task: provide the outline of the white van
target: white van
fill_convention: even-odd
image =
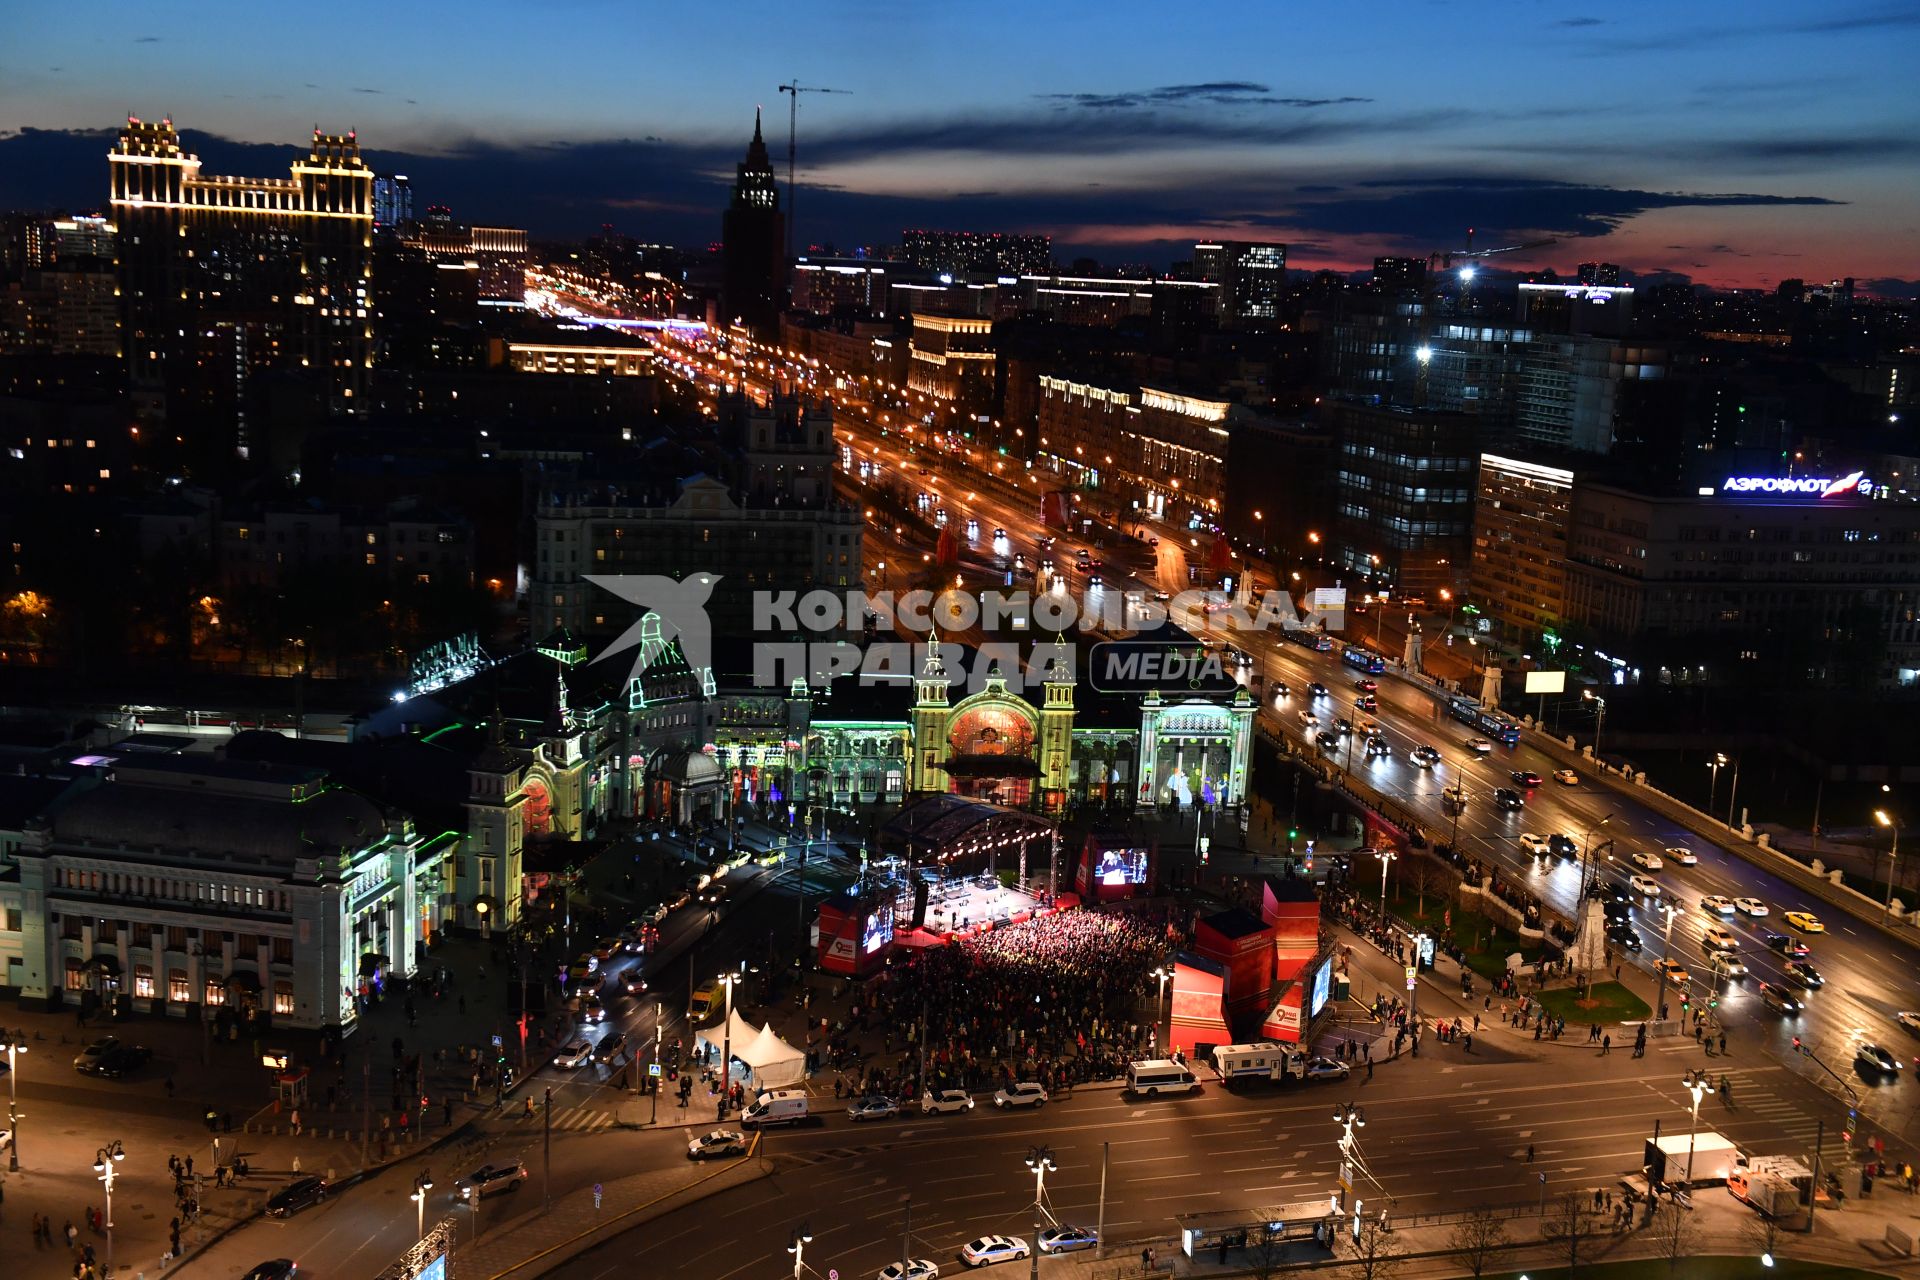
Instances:
[[[1144,1097],[1191,1092],[1198,1088],[1198,1080],[1185,1065],[1171,1060],[1145,1060],[1130,1063],[1127,1070],[1127,1090],[1135,1095]]]
[[[1213,1067],[1221,1080],[1229,1083],[1245,1080],[1265,1080],[1276,1081],[1301,1073],[1301,1056],[1298,1050],[1277,1042],[1256,1042],[1248,1044],[1215,1047],[1212,1056]]]
[[[809,1099],[805,1090],[785,1089],[765,1092],[746,1108],[742,1115],[741,1123],[744,1128],[753,1129],[805,1123],[809,1118]]]

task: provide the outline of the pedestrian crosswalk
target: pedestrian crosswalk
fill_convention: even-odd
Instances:
[[[557,1132],[591,1132],[614,1127],[618,1123],[615,1111],[583,1107],[557,1108],[553,1114],[552,1128]]]

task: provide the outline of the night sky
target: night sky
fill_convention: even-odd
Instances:
[[[1920,270],[1919,6],[1908,3],[1578,3],[1173,4],[973,1],[940,5],[833,0],[664,6],[615,0],[463,0],[462,4],[91,3],[12,6],[0,46],[0,207],[93,207],[103,199],[111,131],[128,114],[173,117],[214,172],[280,175],[311,128],[356,128],[375,167],[410,174],[420,203],[449,203],[461,219],[524,224],[540,234],[579,235],[607,222],[641,238],[697,248],[717,239],[724,194],[761,103],[783,172],[788,79],[850,90],[801,100],[801,241],[884,244],[907,225],[1051,232],[1064,253],[1164,265],[1202,237],[1283,239],[1296,267],[1360,268],[1376,254],[1455,249],[1473,225],[1480,245],[1555,235],[1563,243],[1507,262],[1567,268],[1590,257],[1727,286],[1852,276],[1887,293],[1911,294]]]

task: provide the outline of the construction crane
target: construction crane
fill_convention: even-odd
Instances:
[[[795,197],[796,190],[795,171],[798,96],[804,93],[833,94],[850,94],[850,90],[802,85],[796,80],[779,86],[779,91],[790,96],[789,144],[788,149],[788,202],[785,221],[786,233],[785,255],[789,265],[794,260]]]

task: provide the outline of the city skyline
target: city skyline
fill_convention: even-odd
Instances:
[[[104,201],[99,158],[124,114],[173,117],[213,172],[277,172],[313,128],[358,129],[375,168],[409,173],[421,200],[553,236],[583,235],[605,222],[642,238],[696,247],[719,239],[719,214],[756,105],[766,108],[770,148],[784,180],[784,80],[849,90],[803,101],[798,243],[885,244],[916,224],[1052,233],[1060,255],[1165,265],[1208,237],[1284,240],[1294,267],[1358,270],[1376,255],[1454,249],[1472,225],[1480,240],[1557,237],[1560,243],[1507,261],[1520,268],[1608,258],[1643,278],[1667,272],[1726,287],[1855,276],[1867,291],[1912,294],[1915,194],[1896,59],[1916,14],[1867,4],[1809,16],[1794,5],[1716,6],[1674,18],[1631,9],[1606,18],[1518,5],[1477,17],[1472,33],[1441,12],[1411,5],[1370,31],[1324,14],[1187,13],[1167,39],[1141,40],[1147,25],[1062,6],[1016,23],[977,13],[878,18],[859,6],[831,6],[788,17],[755,5],[729,24],[726,65],[693,59],[655,68],[647,51],[714,39],[697,15],[663,14],[644,30],[622,30],[611,7],[571,4],[507,41],[484,18],[456,32],[409,13],[348,6],[343,23],[377,35],[337,54],[286,43],[278,18],[238,9],[188,35],[153,26],[142,11],[110,4],[98,24],[47,11],[22,16],[0,94],[0,205],[88,208]],[[1009,32],[967,57],[984,30]]]

